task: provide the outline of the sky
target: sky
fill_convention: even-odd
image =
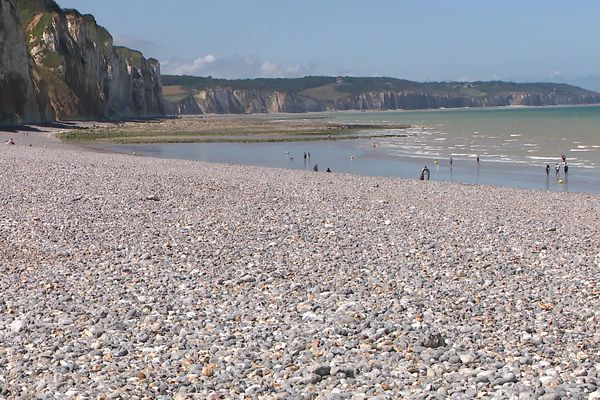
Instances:
[[[159,0],[56,0],[62,8],[77,8],[82,13],[94,15],[98,23],[110,30],[116,44],[141,50],[145,56],[159,59],[163,74],[181,74],[227,78],[296,77],[311,75],[385,76],[421,81],[470,81],[479,80],[548,81],[573,83],[594,90],[600,90],[600,52],[597,44],[600,37],[600,1],[596,0],[361,0]]]

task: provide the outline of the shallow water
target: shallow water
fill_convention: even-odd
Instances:
[[[418,156],[446,158],[451,155],[455,158],[473,158],[480,154],[482,160],[537,165],[543,163],[560,161],[560,156],[564,154],[571,165],[584,168],[600,167],[600,106],[583,106],[577,107],[505,108],[418,111],[375,113],[335,113],[332,117],[332,121],[365,122],[379,122],[384,121],[414,125],[409,131],[413,136],[406,138],[395,138],[382,141],[381,145],[389,149],[391,153],[407,156]]]
[[[472,109],[394,112],[352,112],[318,113],[292,116],[298,118],[324,118],[333,122],[409,124],[414,126],[407,130],[408,137],[381,138],[287,143],[207,143],[181,144],[119,145],[101,146],[112,151],[160,157],[312,170],[316,163],[322,172],[329,167],[334,171],[373,176],[394,176],[417,179],[422,166],[427,165],[431,171],[431,179],[481,184],[491,184],[524,188],[563,191],[600,192],[600,106],[579,107]],[[569,176],[565,179],[561,158],[564,153],[570,168]],[[555,163],[561,163],[560,177],[556,177],[554,171]],[[553,168],[547,177],[544,170],[547,163]],[[304,161],[303,152],[311,152],[311,158]],[[267,115],[263,118],[279,119],[282,115]],[[453,168],[449,166],[449,157],[454,159]],[[480,166],[475,161],[476,155],[480,156]]]

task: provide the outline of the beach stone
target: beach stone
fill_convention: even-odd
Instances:
[[[495,372],[487,371],[483,371],[476,374],[476,382],[479,383],[484,383],[489,382],[493,379],[494,373]]]
[[[346,367],[339,367],[341,368],[337,369],[336,374],[339,373],[343,374],[346,378],[355,378],[355,369]],[[330,372],[333,374],[334,374],[333,368]]]
[[[321,365],[314,368],[313,373],[321,377],[330,375],[331,371],[331,367],[326,365]]]
[[[298,171],[104,154],[0,147],[0,168],[3,172],[0,224],[0,367],[2,398],[63,397],[72,388],[73,398],[140,397],[305,399],[332,396],[371,399],[472,398],[527,399],[540,397],[586,399],[598,390],[598,305],[592,301],[597,285],[595,258],[600,247],[599,204],[595,194],[541,192],[430,181],[426,188],[410,180],[391,178],[372,178],[341,174],[325,176]],[[568,204],[569,212],[556,215],[556,204]],[[160,204],[145,200],[146,194],[160,194]],[[547,227],[556,227],[560,238],[545,234]],[[81,193],[84,199],[68,202]]]
[[[16,319],[10,324],[10,328],[13,333],[18,333],[25,329],[28,323],[28,319]]]
[[[119,348],[115,353],[115,357],[123,357],[130,353],[128,351],[128,350],[124,348]]]
[[[443,338],[441,334],[437,333],[438,334],[432,334],[426,337],[422,342],[422,346],[431,348],[435,348],[442,347],[446,346],[446,342],[444,338]]]
[[[562,397],[557,393],[546,393],[539,397],[538,400],[558,400]]]
[[[597,390],[589,394],[588,399],[589,400],[596,400],[600,399],[600,390]]]
[[[467,353],[459,355],[460,360],[463,364],[468,365],[472,364],[476,359],[477,358],[475,354],[473,353]]]

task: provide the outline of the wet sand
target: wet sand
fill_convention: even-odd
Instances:
[[[178,143],[201,142],[245,142],[264,141],[262,142],[344,139],[355,137],[357,132],[366,129],[380,131],[378,137],[405,135],[402,131],[409,125],[390,124],[368,124],[332,123],[323,118],[309,115],[294,115],[286,114],[274,116],[266,115],[224,115],[190,116],[141,121],[129,121],[114,123],[96,123],[88,129],[68,132],[63,138],[72,141],[85,141],[99,143]]]

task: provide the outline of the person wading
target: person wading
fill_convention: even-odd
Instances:
[[[421,171],[420,178],[420,180],[429,180],[430,178],[430,171],[426,165]]]

